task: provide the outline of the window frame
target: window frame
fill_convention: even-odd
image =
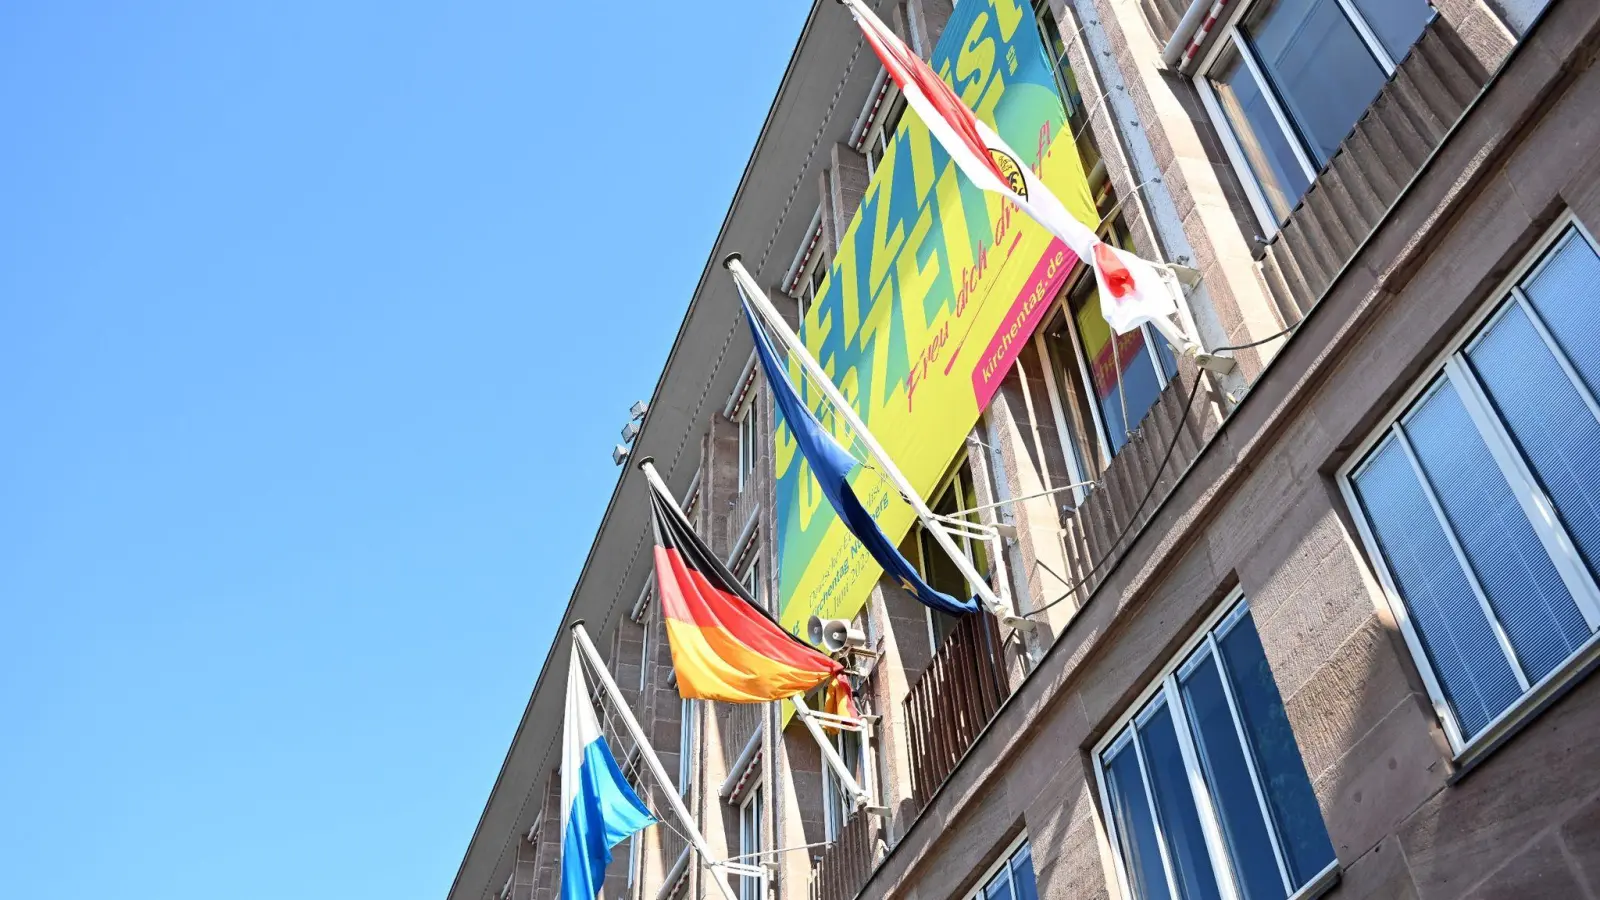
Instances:
[[[760,439],[755,387],[753,383],[747,390],[743,401],[735,412],[734,420],[738,430],[738,444],[736,474],[736,492],[743,492],[754,480],[756,464],[760,457]]]
[[[744,554],[748,561],[742,568],[738,577],[740,583],[748,592],[758,607],[763,610],[768,609],[762,577],[761,553],[752,539],[752,546]]]
[[[1041,321],[1047,326],[1060,313],[1075,357],[1070,363],[1056,359],[1057,354],[1049,352],[1047,342],[1040,342],[1041,360],[1046,367],[1057,430],[1064,440],[1073,433],[1072,425],[1059,401],[1065,387],[1055,380],[1067,377],[1067,365],[1075,365],[1080,382],[1090,394],[1086,404],[1095,434],[1087,435],[1096,446],[1100,472],[1104,471],[1116,456],[1129,445],[1133,431],[1144,421],[1143,416],[1135,423],[1126,423],[1131,429],[1124,435],[1120,446],[1114,451],[1105,412],[1100,408],[1086,344],[1072,309],[1073,294],[1085,283],[1094,281],[1093,272],[1081,260],[1074,272],[1069,274],[1051,308]],[[1158,384],[1157,399],[1170,386],[1172,379],[1163,368],[1156,342],[1166,339],[1145,322],[1139,327]],[[1102,225],[1097,234],[1115,246],[1120,235],[1115,219]],[[1079,471],[1076,481],[1094,480],[1087,472],[1087,460],[1071,459],[1068,464]],[[1117,387],[1124,410],[1127,405],[1126,390],[1119,372]],[[1071,456],[1076,457],[1079,451],[1074,441]],[[1113,330],[1110,339],[1113,343],[1120,337]],[[1074,496],[1080,502],[1084,499],[1075,492]]]
[[[694,772],[694,755],[698,737],[697,704],[693,698],[680,698],[679,784],[678,789],[680,796],[685,797],[689,796]]]
[[[649,685],[649,672],[653,668],[651,655],[653,648],[651,637],[653,625],[653,611],[648,600],[641,615],[640,624],[642,628],[639,689],[641,693],[646,690]]]
[[[761,856],[765,835],[764,821],[765,809],[765,793],[760,778],[752,778],[750,785],[738,800],[738,859],[741,864],[765,868]],[[740,874],[738,891],[739,900],[761,900],[766,894],[767,876],[763,875],[758,877]],[[745,841],[753,834],[756,846],[750,848]]]
[[[1305,197],[1305,191],[1290,201],[1290,212],[1280,221],[1273,213],[1263,190],[1250,166],[1241,144],[1208,78],[1223,54],[1232,49],[1260,86],[1263,99],[1307,178],[1309,191],[1321,172],[1299,128],[1287,111],[1239,28],[1240,22],[1265,0],[1246,0],[1229,12],[1219,28],[1220,36],[1202,58],[1190,77],[1213,125],[1222,141],[1231,166],[1241,182],[1265,237],[1272,238]],[[1398,64],[1389,54],[1351,0],[1333,0],[1385,75],[1385,84],[1394,78]]]
[[[643,845],[644,830],[631,834],[628,839],[627,885],[630,890],[639,879],[642,873]],[[622,767],[624,780],[636,793],[642,795],[644,792],[638,782],[642,769],[642,755],[637,748]]]
[[[1591,575],[1545,493],[1463,357],[1511,307],[1520,305],[1591,413],[1600,421],[1600,401],[1575,372],[1522,291],[1521,284],[1537,276],[1569,240],[1583,240],[1600,256],[1600,244],[1569,209],[1556,220],[1423,370],[1421,375],[1384,414],[1336,471],[1336,481],[1382,592],[1382,599],[1397,623],[1451,748],[1458,779],[1600,664],[1600,573]],[[1461,547],[1452,526],[1443,530],[1488,619],[1488,623],[1522,690],[1521,696],[1469,738],[1464,735],[1406,605],[1397,588],[1356,491],[1355,480],[1388,440],[1399,440],[1415,471],[1418,463],[1403,434],[1395,428],[1448,379],[1452,383],[1499,470],[1593,634],[1582,646],[1538,681],[1530,682]],[[1418,479],[1436,517],[1441,515],[1433,489],[1426,479]]]
[[[973,500],[977,498],[977,473],[969,455],[967,441],[964,442],[936,486],[927,496],[930,508],[937,507],[948,491],[956,490],[958,513],[967,510],[967,498],[961,495],[961,475],[964,468],[972,484]],[[994,574],[993,561],[989,556],[995,549],[964,533],[951,535],[960,545],[975,569],[989,579]],[[925,581],[931,577],[923,541],[926,531],[920,522],[914,522],[908,533],[917,556],[912,565]],[[943,643],[938,633],[935,615],[947,615],[923,604],[923,610],[930,652],[937,653]],[[970,592],[972,585],[963,585],[963,593]]]
[[[984,900],[989,886],[1004,873],[1009,883],[1011,900],[1020,900],[1017,896],[1014,876],[1013,861],[1023,849],[1027,848],[1032,864],[1031,843],[1028,833],[1024,830],[1005,845],[995,861],[985,868],[972,887],[958,895],[963,900]],[[1034,874],[1037,888],[1037,870]]]
[[[858,144],[858,151],[866,162],[869,182],[875,176],[883,161],[904,117],[907,105],[897,85],[891,80],[886,82],[879,105],[880,115],[874,115],[870,125]],[[874,150],[878,150],[877,158],[874,160]]]
[[[870,796],[876,796],[872,749],[869,732],[840,729],[830,741],[863,790]],[[842,788],[831,767],[824,765],[823,780],[824,839],[828,844],[836,841],[850,820],[850,812],[840,812],[848,800],[842,796]],[[857,752],[848,756],[845,746],[846,738],[852,735],[857,739]],[[857,697],[858,711],[864,716],[871,715],[863,697]]]
[[[1136,728],[1164,709],[1169,713],[1188,777],[1209,861],[1216,874],[1220,896],[1227,900],[1237,897],[1233,868],[1216,805],[1208,786],[1202,794],[1195,786],[1205,784],[1205,775],[1177,681],[1209,659],[1217,666],[1233,723],[1243,748],[1251,747],[1243,732],[1237,697],[1227,677],[1217,642],[1240,622],[1251,606],[1241,587],[1235,586],[1159,670],[1160,674],[1147,685],[1092,748],[1091,756],[1098,806],[1112,860],[1114,896],[1135,898],[1121,850],[1106,771],[1106,756],[1126,743],[1134,742],[1148,803],[1155,803],[1142,750],[1133,739]],[[1286,852],[1262,791],[1259,765],[1252,752],[1244,755],[1281,878],[1289,884]],[[1342,869],[1336,853],[1332,861],[1302,886],[1288,894],[1287,900],[1310,900],[1335,887]],[[1173,876],[1166,835],[1158,828],[1157,837],[1161,864],[1171,890]],[[1152,809],[1152,815],[1158,823],[1161,817]]]

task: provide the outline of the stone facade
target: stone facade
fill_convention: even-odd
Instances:
[[[916,736],[908,731],[906,704],[927,672],[948,664],[922,609],[890,584],[878,586],[858,621],[880,650],[862,698],[875,721],[871,781],[885,815],[875,816],[860,877],[822,891],[818,865],[849,870],[825,824],[823,766],[814,742],[773,708],[699,705],[686,797],[716,855],[738,854],[740,798],[760,786],[773,900],[965,900],[1018,837],[1027,837],[1040,899],[1124,898],[1094,757],[1201,630],[1241,594],[1245,598],[1338,863],[1324,895],[1339,898],[1600,898],[1600,688],[1580,670],[1486,750],[1454,750],[1340,484],[1343,466],[1558,223],[1600,230],[1600,3],[1439,0],[1437,17],[1282,228],[1266,240],[1192,76],[1160,60],[1189,7],[1180,0],[1049,0],[1081,93],[1097,102],[1087,124],[1139,252],[1199,269],[1184,323],[1208,348],[1270,339],[1237,353],[1238,368],[1219,377],[1184,362],[1132,441],[1095,472],[1095,487],[1069,504],[1034,496],[985,515],[1016,530],[1005,559],[1020,610],[1050,606],[1031,633],[1006,629],[997,674],[1006,697],[930,796],[913,799]],[[699,450],[680,454],[673,479],[697,485],[691,519],[720,556],[759,568],[766,598],[776,596],[770,400],[743,344],[731,339],[716,362],[674,357],[662,379],[693,378],[717,388],[666,442]],[[559,780],[551,765],[523,764],[559,738],[559,722],[525,719],[450,900],[550,900],[558,896]],[[772,234],[799,236],[817,211],[828,253],[860,203],[868,173],[845,128],[867,101],[871,67],[853,55],[837,87],[823,72],[794,87],[810,39],[854,40],[832,2],[817,3],[774,115],[800,91],[835,91],[797,187],[816,197],[786,202]],[[1047,362],[1031,349],[975,428],[965,454],[981,504],[1064,486],[1067,448],[1042,422]],[[640,616],[609,614],[594,634],[666,768],[676,775],[683,726],[661,619],[643,602]],[[627,900],[721,896],[671,828],[654,828],[617,855],[603,892]],[[879,4],[925,54],[952,9],[942,0]],[[739,488],[738,417],[758,416],[761,452]],[[646,584],[646,553],[624,571],[585,571],[598,586]],[[783,264],[769,261],[756,276],[775,285]],[[659,811],[661,786],[642,776],[643,791]],[[645,522],[639,503],[613,517]],[[794,246],[764,255],[787,263]],[[620,757],[632,745],[613,728]]]

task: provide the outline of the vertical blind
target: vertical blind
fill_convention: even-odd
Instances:
[[[1451,716],[1458,742],[1469,742],[1591,641],[1600,622],[1593,576],[1600,555],[1600,411],[1592,390],[1600,370],[1600,256],[1578,230],[1570,227],[1433,381],[1352,473],[1351,483],[1388,584],[1403,603],[1404,625],[1419,646]]]

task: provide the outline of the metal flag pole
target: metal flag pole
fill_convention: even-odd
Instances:
[[[716,870],[717,866],[709,846],[680,797],[677,786],[672,783],[643,730],[633,715],[622,693],[586,632],[580,620],[571,624],[575,652],[580,650],[589,661],[623,723],[633,739],[641,757],[661,787],[668,806],[683,826],[685,835],[698,854],[720,890],[723,900],[738,900],[727,881]]]
[[[837,776],[844,790],[851,798],[852,805],[856,808],[879,814],[887,814],[887,809],[872,806],[870,796],[855,779],[833,745],[826,737],[802,695],[796,694],[790,700],[798,717],[816,741],[824,758]]]
[[[724,261],[746,301],[801,365],[838,414],[842,416],[874,459],[876,468],[892,483],[911,506],[925,529],[930,532],[968,582],[985,608],[1012,627],[1033,628],[1034,623],[1016,617],[1008,602],[1001,600],[922,498],[896,466],[848,401],[795,334],[742,264],[739,253],[729,255]]]
[[[859,808],[870,808],[870,797],[854,778],[832,744],[827,739],[816,720],[815,715],[805,703],[800,694],[790,697],[798,716],[817,742],[822,755],[851,797],[853,804]],[[675,497],[656,469],[651,458],[647,457],[639,461],[638,466],[652,486],[676,509],[682,512]]]

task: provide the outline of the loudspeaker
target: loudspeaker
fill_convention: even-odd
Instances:
[[[807,630],[809,641],[831,654],[847,649],[860,649],[866,646],[866,635],[861,631],[852,627],[849,619],[824,619],[813,614],[808,621]]]

